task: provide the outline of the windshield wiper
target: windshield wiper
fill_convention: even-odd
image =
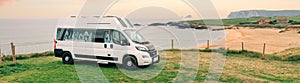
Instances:
[[[141,42],[135,41],[132,42],[139,43]]]
[[[143,44],[147,44],[151,43],[147,41],[146,42],[142,42]]]
[[[133,41],[134,42],[140,44],[148,44],[151,43],[147,41],[145,42]]]

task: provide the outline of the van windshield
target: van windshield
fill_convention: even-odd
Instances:
[[[136,43],[141,44],[148,44],[151,42],[148,42],[141,34],[140,36],[140,32],[139,34],[136,30],[124,30],[124,31],[128,37],[130,37],[131,40]]]

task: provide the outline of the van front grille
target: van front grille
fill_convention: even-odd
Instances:
[[[153,57],[157,55],[157,51],[155,50],[151,51],[148,51],[148,52],[151,58],[152,57]]]

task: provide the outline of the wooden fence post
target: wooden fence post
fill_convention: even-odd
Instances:
[[[210,40],[207,40],[207,48],[205,49],[210,49]]]
[[[171,43],[171,48],[173,51],[174,47],[174,40],[172,38]]]
[[[263,56],[265,53],[266,47],[266,43],[264,43],[263,50]]]
[[[244,51],[244,42],[242,42],[242,51]]]
[[[12,54],[13,61],[15,65],[17,64],[15,51],[15,47],[13,43],[14,42],[11,42],[11,46]]]

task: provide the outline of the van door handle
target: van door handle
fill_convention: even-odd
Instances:
[[[107,48],[107,44],[104,44],[104,48]]]
[[[110,48],[113,48],[113,44],[110,44]]]

